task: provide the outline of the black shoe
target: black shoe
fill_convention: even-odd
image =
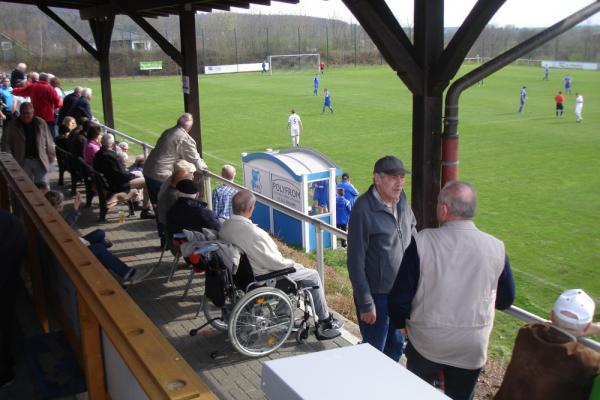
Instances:
[[[344,326],[344,321],[339,320],[334,317],[333,314],[330,313],[328,318],[319,322],[319,326],[320,324],[324,330],[331,329],[339,330],[340,329]]]
[[[133,209],[136,211],[144,210],[143,209],[141,202],[137,201],[139,202],[134,202],[133,205]]]
[[[107,249],[112,247],[113,245],[112,241],[111,241],[107,239],[104,240],[104,245]]]
[[[153,211],[149,209],[143,209],[140,214],[140,218],[143,219],[155,219],[155,215]]]

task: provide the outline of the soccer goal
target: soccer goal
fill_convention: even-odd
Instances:
[[[269,66],[270,74],[272,75],[274,70],[281,71],[310,71],[315,73],[319,73],[320,58],[320,54],[289,54],[287,55],[273,55],[269,56]]]

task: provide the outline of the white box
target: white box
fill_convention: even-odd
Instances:
[[[448,399],[444,394],[410,372],[402,365],[395,362],[368,344],[362,344],[264,362],[262,369],[262,388],[269,400],[312,400],[353,399],[369,400],[404,399],[433,400]]]

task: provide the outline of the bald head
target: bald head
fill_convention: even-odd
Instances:
[[[438,196],[438,219],[441,224],[450,220],[469,220],[474,218],[477,204],[477,198],[476,193],[472,186],[465,182],[458,181],[454,181],[446,184]]]
[[[251,192],[247,190],[240,190],[232,199],[232,210],[235,215],[240,215],[248,218],[251,216],[254,209],[255,200],[255,196]]]
[[[236,174],[236,170],[232,165],[226,164],[222,167],[221,174],[221,176],[225,179],[232,181],[234,178]]]

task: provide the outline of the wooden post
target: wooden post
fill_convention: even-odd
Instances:
[[[0,208],[6,210],[6,211],[10,211],[10,205],[9,188],[8,184],[6,180],[2,174],[0,174]]]
[[[194,125],[189,133],[196,142],[198,152],[202,156],[201,126],[199,97],[198,74],[196,41],[195,18],[196,11],[192,10],[190,4],[185,4],[180,12],[180,24],[181,52],[183,57],[182,76],[184,103],[185,112],[192,114],[194,121]]]
[[[27,266],[32,285],[33,298],[34,308],[40,322],[43,332],[48,333],[49,329],[48,314],[46,304],[46,299],[43,276],[41,257],[40,251],[43,247],[40,242],[37,229],[31,218],[27,213],[22,213],[27,230],[28,251],[27,260]]]
[[[110,46],[112,33],[115,19],[113,15],[102,19],[92,19],[89,21],[90,27],[96,43],[98,57],[102,97],[102,101],[104,117],[104,124],[114,129],[114,120],[111,85],[110,66]]]
[[[82,296],[78,292],[78,301],[81,332],[81,343],[83,359],[83,366],[85,377],[88,396],[90,400],[104,400],[108,399],[105,382],[103,355],[100,332],[100,326],[95,316]]]

